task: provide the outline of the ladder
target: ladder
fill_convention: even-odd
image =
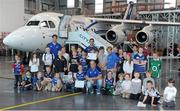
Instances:
[[[80,29],[76,31],[69,32],[69,36],[66,42],[66,43],[71,44],[77,44],[83,48],[84,49],[90,45],[89,42],[89,41],[92,37],[95,41],[95,45],[97,48],[102,47],[104,47],[106,50],[109,46],[113,47],[114,46],[105,40],[99,35],[94,33],[95,32],[89,31],[85,31],[81,29]]]

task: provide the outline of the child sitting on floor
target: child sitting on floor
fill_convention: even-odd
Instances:
[[[169,79],[168,82],[168,86],[165,88],[163,98],[163,106],[166,107],[175,107],[175,99],[177,91],[176,87],[174,87],[175,81],[173,79]]]
[[[52,81],[52,91],[60,92],[63,86],[61,81],[60,78],[60,74],[59,73],[55,73],[54,78],[53,76],[51,83]]]
[[[134,77],[131,81],[131,90],[130,99],[133,99],[138,100],[141,94],[141,83],[140,74],[137,72],[135,72],[134,75],[135,79]]]
[[[40,91],[44,90],[43,89],[42,80],[43,82],[43,76],[41,72],[38,72],[37,75],[38,76],[34,78],[35,80],[34,79],[35,85],[35,90]]]
[[[142,102],[141,106],[144,106],[145,108],[146,104],[151,104],[151,106],[157,106],[159,99],[160,101],[160,96],[158,91],[155,89],[152,81],[147,81],[147,89],[145,91],[144,96],[143,94],[140,98],[140,102],[141,100]]]
[[[130,75],[129,74],[125,74],[125,79],[122,83],[122,96],[123,98],[127,98],[128,99],[130,95],[130,91],[131,85]]]
[[[83,71],[83,66],[80,64],[79,63],[78,70],[80,70],[76,73],[75,78],[75,85],[76,91],[80,91],[82,88],[84,93],[85,92],[85,80],[86,82],[85,77],[85,71]],[[77,83],[76,82],[82,83],[82,85],[78,86],[80,85],[76,85]],[[80,87],[83,86],[84,86],[84,87]]]
[[[31,74],[29,70],[27,70],[25,76],[23,77],[23,81],[21,82],[21,86],[22,90],[31,90],[32,88]]]
[[[120,95],[122,90],[122,84],[124,77],[123,79],[123,74],[121,73],[122,74],[118,74],[118,77],[119,79],[116,84],[115,90],[113,94],[116,95]]]
[[[45,87],[46,92],[47,91],[51,91],[52,84],[51,83],[53,76],[54,76],[51,70],[51,66],[46,66],[45,69],[46,70],[44,76],[43,82],[42,82],[44,87]]]
[[[107,76],[104,80],[104,86],[105,90],[104,94],[107,95],[113,95],[115,83],[113,76],[113,72],[112,71],[108,71],[107,74]]]

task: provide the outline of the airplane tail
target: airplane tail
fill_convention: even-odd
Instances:
[[[131,18],[133,10],[134,3],[132,1],[130,2],[129,3],[126,10],[125,14],[123,19],[126,20],[132,19]]]

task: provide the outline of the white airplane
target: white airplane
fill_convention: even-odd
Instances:
[[[60,20],[63,16],[63,14],[55,13],[50,13],[46,12],[48,13],[40,13],[34,16],[22,27],[9,34],[3,41],[3,43],[10,47],[14,49],[16,49],[24,51],[34,51],[37,49],[44,50],[45,46],[51,41],[52,41],[52,35],[54,34],[58,34],[58,29],[60,21]],[[60,39],[59,42],[61,42]]]
[[[137,20],[130,20],[133,8],[133,4],[131,1],[128,5],[124,18],[122,20],[118,19],[112,19],[96,18],[92,18],[81,16],[73,16],[72,18],[64,27],[69,26],[71,27],[71,31],[75,31],[79,28],[86,30],[90,30],[93,29],[94,33],[100,32],[102,33],[97,33],[105,37],[108,42],[112,44],[118,44],[123,42],[127,39],[126,35],[126,30],[130,30],[128,29],[133,25],[141,24],[144,25],[144,28],[138,32],[136,34],[135,39],[136,37],[136,42],[140,44],[151,43],[153,39],[152,31],[156,25],[176,26],[180,26],[180,23],[164,22],[143,21]],[[53,38],[51,38],[53,34],[57,34],[58,35],[59,28],[64,16],[63,14],[54,13],[48,12],[44,13],[41,13],[34,16],[22,27],[9,34],[3,41],[3,43],[12,48],[28,52],[30,52],[38,49],[43,51],[47,44],[51,42]],[[60,43],[64,43],[68,38],[62,39],[64,38],[60,38],[58,42]]]

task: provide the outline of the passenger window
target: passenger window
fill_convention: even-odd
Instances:
[[[55,28],[55,24],[51,21],[48,21],[50,28]]]
[[[44,21],[40,23],[40,26],[43,27],[49,28],[47,21]]]

